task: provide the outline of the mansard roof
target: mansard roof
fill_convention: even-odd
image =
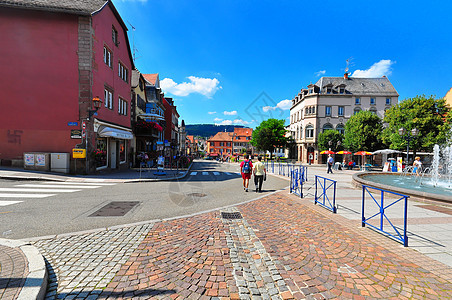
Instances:
[[[318,80],[315,85],[322,89],[327,86],[344,86],[348,94],[365,95],[398,96],[398,94],[394,87],[391,83],[386,76],[378,78],[360,78],[350,77],[346,78],[342,77],[323,77]]]
[[[39,10],[55,12],[61,12],[82,15],[90,15],[94,14],[102,9],[109,1],[103,0],[0,0],[0,6],[3,7],[19,8],[26,9]]]

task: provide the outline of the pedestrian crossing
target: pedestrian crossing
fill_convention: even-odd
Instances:
[[[203,176],[213,175],[215,176],[219,176],[223,174],[228,175],[226,176],[240,175],[240,173],[238,172],[215,172],[217,171],[210,172],[202,171],[204,172],[192,171],[190,174],[190,176],[195,176],[199,174]]]
[[[115,185],[115,183],[85,182],[45,182],[47,183],[33,184],[18,184],[11,187],[0,188],[0,207],[16,204],[23,202],[18,200],[3,200],[12,198],[17,199],[37,199],[50,197],[62,193],[70,193],[79,192],[85,189],[95,189],[107,186]]]

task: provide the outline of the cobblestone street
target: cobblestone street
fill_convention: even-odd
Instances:
[[[101,299],[133,298],[138,299],[209,299],[213,298],[236,299],[364,299],[368,298],[401,299],[450,299],[452,294],[451,269],[440,263],[366,228],[361,228],[359,223],[330,213],[306,200],[298,198],[283,191],[252,202],[190,217],[136,226],[43,240],[35,242],[48,263],[50,281],[46,299],[72,299],[76,298]],[[231,213],[240,212],[243,218],[227,219],[222,217],[222,212]]]

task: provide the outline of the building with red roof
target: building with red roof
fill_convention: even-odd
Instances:
[[[250,142],[252,138],[252,134],[253,130],[252,128],[234,128],[233,139],[233,153],[236,154],[246,153],[250,155],[254,153],[254,148],[251,144]]]
[[[207,152],[209,156],[220,157],[224,157],[231,156],[233,152],[233,144],[232,146],[233,133],[231,132],[219,132],[214,136],[207,140]]]

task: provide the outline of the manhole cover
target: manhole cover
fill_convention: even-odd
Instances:
[[[242,216],[240,212],[221,212],[221,217],[224,219],[242,219]]]
[[[207,195],[208,194],[200,193],[190,193],[188,194],[187,195],[187,196],[194,197],[200,197],[198,198],[202,197],[206,197]]]
[[[140,203],[139,201],[115,201],[109,203],[92,214],[88,217],[102,217],[119,216],[123,216],[128,213],[131,209]]]

